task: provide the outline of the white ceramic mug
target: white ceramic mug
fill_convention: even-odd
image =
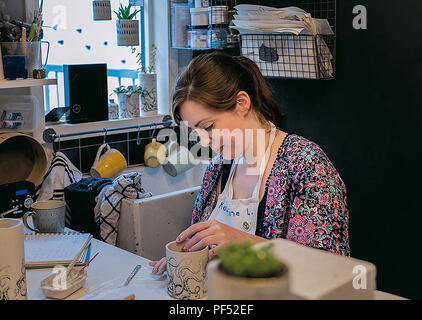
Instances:
[[[209,252],[208,246],[201,250],[190,252],[182,252],[182,249],[186,242],[178,243],[175,241],[166,244],[167,275],[168,283],[167,291],[170,297],[177,299],[185,299],[194,300],[203,298],[206,294],[206,267],[208,262]]]
[[[5,218],[0,220],[0,300],[27,300],[26,274],[25,269],[24,246],[24,238],[22,220]]]

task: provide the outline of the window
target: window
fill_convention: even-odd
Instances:
[[[100,21],[93,21],[93,12],[92,1],[58,0],[44,0],[43,18],[44,22],[43,28],[44,34],[43,40],[50,42],[50,50],[46,68],[48,77],[57,78],[58,82],[57,86],[44,86],[46,113],[56,106],[65,106],[63,71],[63,64],[79,64],[106,63],[108,70],[108,92],[111,99],[114,95],[113,90],[120,85],[133,85],[137,79],[137,71],[139,67],[136,56],[138,52],[145,58],[144,15],[144,7],[140,7],[141,11],[136,17],[140,22],[140,46],[134,47],[117,46],[116,23],[117,17],[113,11],[118,9],[120,3],[125,6],[130,0],[111,0],[112,14],[112,20]],[[43,44],[43,58],[47,53],[47,46]]]

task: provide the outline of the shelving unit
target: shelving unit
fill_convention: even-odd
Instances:
[[[16,88],[31,87],[35,87],[47,85],[56,85],[58,80],[54,79],[23,79],[21,80],[5,80],[0,82],[0,89],[9,89]]]
[[[234,49],[239,47],[239,40],[238,36],[234,37],[229,28],[231,18],[234,13],[233,9],[236,1],[232,0],[208,0],[210,10],[208,13],[208,24],[202,27],[208,30],[206,35],[207,43],[207,47],[190,47],[188,44],[188,32],[187,27],[191,25],[185,23],[179,23],[182,21],[176,21],[177,18],[175,12],[173,12],[173,6],[179,6],[184,4],[185,10],[189,11],[188,0],[170,0],[169,2],[171,15],[170,16],[172,29],[178,27],[178,31],[171,29],[172,37],[172,48],[176,49],[196,51],[219,50]],[[221,10],[221,6],[226,7],[228,10]],[[185,41],[180,41],[183,40],[182,34],[186,37]],[[185,19],[186,13],[180,17]],[[191,16],[189,13],[187,16]]]

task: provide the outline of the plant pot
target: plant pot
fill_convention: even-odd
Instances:
[[[144,1],[142,0],[129,0],[129,4],[132,6],[142,6],[144,5]]]
[[[119,117],[122,118],[136,118],[140,116],[140,114],[139,93],[134,93],[130,94],[124,93],[119,93],[118,95],[119,109]]]
[[[141,99],[141,115],[153,115],[157,114],[157,92],[156,73],[139,73],[138,77],[139,81],[139,85],[142,87],[143,91]]]
[[[117,45],[120,46],[138,46],[139,44],[139,20],[116,20],[117,36]]]
[[[100,0],[96,1],[93,1],[93,20],[96,21],[107,20],[111,20],[111,5],[110,0]]]
[[[208,299],[213,300],[278,300],[288,298],[290,294],[289,291],[288,270],[286,266],[284,266],[284,271],[280,276],[268,278],[252,278],[238,277],[229,275],[220,269],[220,261],[218,260],[210,261],[207,267],[207,277]]]

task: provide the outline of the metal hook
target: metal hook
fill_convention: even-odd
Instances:
[[[151,136],[152,140],[154,137],[155,133],[158,126],[157,124],[153,122],[152,125],[154,126],[154,130]]]
[[[105,128],[103,128],[104,132],[104,137],[103,144],[107,143],[106,142],[107,133],[107,129]]]
[[[138,126],[137,138],[136,142],[138,146],[140,145],[141,141],[140,137],[140,133],[141,129],[140,131],[140,126]]]
[[[59,133],[58,138],[58,150],[55,151],[60,151],[61,145],[61,136]]]

